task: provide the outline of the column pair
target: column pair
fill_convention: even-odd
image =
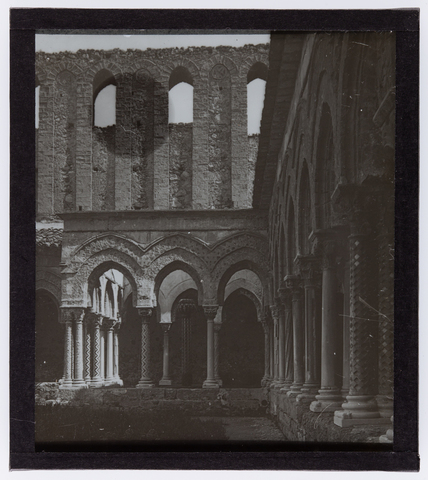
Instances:
[[[304,381],[304,342],[305,338],[304,331],[304,321],[302,305],[303,291],[301,277],[294,275],[287,275],[280,290],[284,307],[284,316],[285,352],[286,381],[282,390],[286,392],[288,397],[296,398],[301,392]]]
[[[69,388],[88,388],[84,378],[84,369],[83,346],[84,341],[83,332],[83,323],[85,315],[85,309],[78,307],[61,307],[61,320],[65,325],[64,365],[64,372],[63,381],[60,388],[64,389]]]
[[[320,387],[320,325],[321,321],[320,282],[319,259],[313,255],[299,255],[297,258],[297,266],[303,281],[304,295],[303,302],[304,316],[304,334],[305,340],[304,344],[305,352],[304,356],[305,360],[305,380],[301,389],[301,393],[297,395],[296,401],[300,403],[309,403],[313,401]]]

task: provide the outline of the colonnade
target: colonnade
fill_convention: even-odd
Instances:
[[[316,231],[311,234],[311,240],[315,243],[314,254],[297,256],[294,262],[294,275],[285,275],[275,297],[275,303],[265,310],[265,373],[262,384],[274,389],[300,404],[306,404],[311,411],[319,413],[334,412],[334,423],[342,427],[359,424],[390,424],[393,411],[392,389],[393,375],[392,309],[393,289],[393,270],[386,251],[391,243],[391,233],[388,239],[384,238],[385,232],[374,242],[361,227],[362,221],[351,223],[351,230],[341,229]],[[377,255],[380,263],[389,261],[389,270],[378,278],[370,278],[370,263]]]
[[[92,312],[92,309],[74,307],[70,308],[62,308],[62,320],[65,325],[64,358],[64,374],[59,388],[86,388],[90,386],[95,387],[113,385],[123,385],[119,375],[119,339],[118,334],[121,322],[120,317],[116,319]]]
[[[118,334],[121,323],[120,315],[116,319],[93,312],[92,308],[62,307],[62,321],[65,325],[64,358],[64,374],[59,388],[82,388],[118,385],[124,385],[119,375],[119,338]],[[219,388],[222,382],[219,376],[219,342],[218,337],[221,323],[215,321],[219,306],[204,306],[203,310],[207,324],[207,375],[202,388]],[[178,302],[175,319],[181,321],[182,333],[181,359],[182,363],[182,385],[191,385],[192,380],[190,353],[191,318],[197,307],[192,300],[183,299]],[[150,329],[150,324],[154,319],[153,308],[147,307],[137,308],[141,324],[140,370],[141,376],[136,388],[151,388],[155,386],[151,374],[150,351],[151,346]],[[172,384],[172,379],[170,373],[170,344],[169,339],[171,323],[161,323],[163,334],[163,373],[159,386],[168,386]]]
[[[203,306],[203,310],[207,325],[207,374],[206,379],[203,383],[202,388],[219,388],[222,384],[218,371],[219,346],[218,335],[221,324],[213,321],[216,319],[219,306]],[[182,372],[181,385],[189,387],[192,383],[192,375],[190,357],[191,325],[191,317],[195,312],[197,307],[193,300],[183,299],[178,302],[175,314],[176,316],[176,321],[180,321],[182,330],[181,360]],[[156,386],[151,377],[150,352],[150,341],[149,326],[153,313],[153,308],[139,308],[138,312],[142,320],[141,349],[141,378],[136,388],[150,388]],[[161,323],[163,334],[163,374],[159,384],[161,386],[168,386],[172,385],[172,378],[170,374],[170,330],[172,323]]]

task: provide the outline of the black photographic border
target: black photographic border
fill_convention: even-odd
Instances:
[[[248,470],[360,470],[415,471],[419,469],[418,442],[418,252],[419,156],[419,11],[415,9],[369,10],[227,10],[65,9],[23,8],[10,11],[10,256],[10,469],[171,469]],[[328,447],[302,445],[282,451],[263,445],[250,451],[225,447],[215,451],[200,451],[193,445],[174,450],[135,452],[64,452],[36,453],[34,438],[35,250],[35,184],[34,86],[35,32],[45,30],[58,33],[63,30],[147,29],[173,32],[177,30],[221,30],[225,33],[268,31],[396,31],[396,181],[395,270],[395,368],[394,443],[391,451],[354,451],[333,446]]]

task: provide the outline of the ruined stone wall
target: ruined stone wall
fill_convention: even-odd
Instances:
[[[268,45],[248,45],[240,48],[229,47],[146,50],[81,51],[50,54],[37,52],[36,57],[37,80],[40,85],[39,127],[37,133],[38,193],[38,215],[43,217],[69,211],[200,209],[247,208],[251,205],[251,171],[254,163],[249,157],[254,150],[255,141],[247,136],[247,73],[256,62],[268,63]],[[168,125],[168,95],[171,75],[179,67],[186,70],[193,87],[193,123],[186,125]],[[98,91],[96,86],[100,73],[106,72],[116,88],[116,126],[93,127],[94,101]]]
[[[170,124],[169,129],[169,155],[170,159],[169,166],[169,196],[170,194],[169,205],[170,209],[187,209],[191,208],[192,202],[192,156],[193,128],[193,124]]]

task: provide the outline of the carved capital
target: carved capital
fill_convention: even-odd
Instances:
[[[138,313],[143,323],[150,323],[151,318],[153,314],[153,308],[149,307],[139,307],[141,308],[137,308]]]
[[[280,301],[281,301],[282,305],[286,305],[288,302],[291,296],[291,292],[287,286],[286,285],[284,281],[283,282],[282,280],[281,285],[278,289],[278,293]]]
[[[105,317],[103,322],[105,326],[106,326],[108,330],[113,330],[113,329],[117,323],[116,319],[110,318]]]
[[[204,314],[207,320],[209,321],[213,321],[217,313],[218,307],[219,306],[203,306]]]
[[[273,320],[277,322],[279,319],[279,310],[277,305],[270,305],[270,309],[271,315],[273,319]]]
[[[320,281],[321,269],[321,258],[317,256],[313,255],[298,255],[295,262],[300,275],[303,280],[305,285],[310,285],[315,284]]]
[[[85,315],[85,309],[82,307],[61,307],[61,323],[74,322],[83,322]]]
[[[286,275],[288,276],[284,277],[284,282],[287,289],[289,289],[294,299],[295,295],[301,294],[303,283],[302,285],[302,280],[299,276],[295,275]]]

